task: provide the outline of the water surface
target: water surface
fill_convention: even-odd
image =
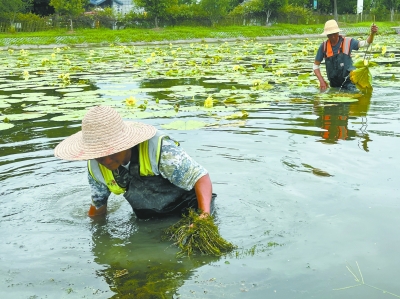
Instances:
[[[206,120],[209,114],[199,115],[182,110],[180,115],[141,119],[174,137],[187,152],[208,169],[217,198],[216,217],[222,236],[239,247],[232,254],[219,258],[196,256],[189,258],[176,258],[177,249],[166,241],[161,241],[161,231],[177,219],[141,221],[136,218],[122,196],[112,196],[106,219],[93,220],[86,216],[90,201],[85,162],[69,162],[53,158],[53,148],[62,140],[80,129],[80,120],[55,121],[51,119],[59,114],[50,112],[35,119],[13,121],[14,127],[1,131],[0,162],[1,203],[0,208],[0,233],[2,237],[0,248],[0,293],[3,298],[117,298],[117,294],[140,290],[147,298],[187,298],[387,298],[400,296],[398,255],[400,244],[398,234],[400,205],[397,179],[399,160],[396,149],[400,147],[399,106],[398,87],[394,84],[387,86],[385,76],[377,74],[373,92],[349,103],[320,102],[313,97],[320,92],[313,85],[290,91],[282,89],[275,92],[291,94],[262,108],[248,109],[249,117],[230,124],[206,127],[195,130],[166,130],[162,126],[173,120],[185,119]],[[110,100],[120,101],[126,97],[125,91],[139,87],[157,89],[135,95],[140,98],[165,100],[173,86],[201,86],[216,91],[231,88],[232,83],[210,83],[211,76],[183,79],[159,78],[132,81],[130,73],[117,73],[118,81],[112,76],[87,79],[85,87],[105,97],[114,91]],[[3,114],[21,113],[24,107],[40,105],[29,101],[10,101],[10,106],[1,110]],[[15,91],[2,90],[3,95],[41,92],[29,87]],[[63,99],[63,92],[50,89],[45,94]],[[128,276],[114,277],[116,270],[129,270]],[[167,99],[173,104],[186,102],[186,97]],[[359,284],[346,266],[366,285],[342,289]],[[12,82],[17,77],[8,77],[2,81]],[[367,284],[391,293],[385,293]]]

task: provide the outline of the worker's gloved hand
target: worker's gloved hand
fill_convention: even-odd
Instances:
[[[91,217],[102,215],[106,214],[107,210],[107,205],[104,205],[99,208],[97,208],[93,205],[91,205],[88,212],[88,216]]]

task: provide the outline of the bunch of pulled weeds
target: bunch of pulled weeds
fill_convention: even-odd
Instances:
[[[181,257],[186,255],[189,256],[196,253],[218,256],[231,252],[236,246],[222,238],[212,216],[200,217],[200,214],[191,209],[187,215],[183,215],[179,221],[163,231],[163,239],[168,239],[173,241],[180,249],[177,255]]]

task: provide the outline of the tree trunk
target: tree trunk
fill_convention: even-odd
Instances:
[[[334,0],[334,18],[337,22],[338,21],[337,6],[337,0]]]
[[[158,28],[158,18],[156,15],[155,20],[155,28]]]
[[[269,17],[270,17],[272,13],[269,9],[266,13],[266,26],[269,26]]]

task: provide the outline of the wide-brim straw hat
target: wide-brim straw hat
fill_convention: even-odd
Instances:
[[[324,32],[320,35],[327,35],[341,32],[341,31],[336,21],[334,20],[328,20],[325,24],[324,28]]]
[[[132,147],[153,137],[156,133],[157,129],[153,126],[142,123],[129,121],[124,121],[115,109],[107,106],[97,106],[90,109],[84,117],[82,121],[82,130],[68,137],[56,146],[53,154],[57,157],[66,160],[88,160],[108,156],[123,151]]]

